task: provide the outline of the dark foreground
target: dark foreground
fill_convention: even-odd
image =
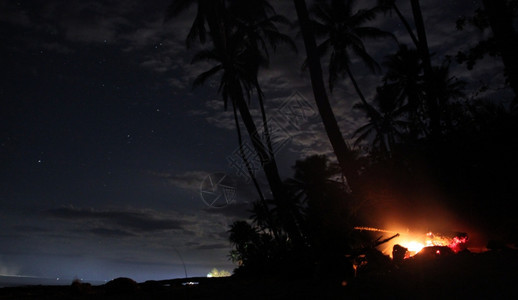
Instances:
[[[326,279],[296,279],[272,277],[258,279],[230,278],[196,278],[155,281],[137,283],[124,279],[104,285],[94,286],[78,282],[67,286],[37,286],[0,288],[0,299],[348,299],[456,299],[518,299],[518,253],[514,250],[498,250],[477,254],[467,253],[438,257],[409,260],[397,268],[378,268],[360,273],[358,277],[347,281]]]

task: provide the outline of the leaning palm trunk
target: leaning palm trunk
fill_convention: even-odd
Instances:
[[[287,209],[287,196],[280,177],[276,163],[270,158],[261,140],[256,127],[245,100],[239,83],[235,83],[235,86],[232,97],[239,111],[244,124],[248,132],[254,148],[259,157],[273,196],[281,213],[284,218],[285,229],[289,236],[296,244],[302,242],[302,238],[294,217],[291,212]]]
[[[238,114],[236,109],[236,105],[237,104],[233,103],[233,109],[234,119],[238,136],[238,140],[240,152],[242,158],[245,164],[250,177],[253,182],[255,188],[260,198],[261,204],[266,211],[266,221],[268,224],[268,226],[273,234],[275,239],[279,242],[279,235],[275,227],[274,229],[272,218],[268,206],[256,177],[253,171],[249,161],[245,154],[244,150],[244,146],[242,138],[241,131],[238,118]]]
[[[358,84],[352,72],[348,66],[346,66],[346,71],[361,101],[365,107],[366,111],[371,111],[375,109],[367,102],[365,97]],[[381,131],[381,130],[378,125],[376,125],[376,129],[377,131]],[[381,143],[384,144],[386,143]]]
[[[262,93],[258,92],[258,95],[261,112],[263,125],[264,134],[266,142],[268,148],[268,152],[272,161],[272,163],[276,164],[275,158],[275,154],[273,148],[271,140],[271,137],[265,110],[264,105]]]
[[[274,198],[281,200],[283,199],[282,185],[282,181],[279,174],[277,166],[271,159],[260,138],[259,133],[251,115],[247,104],[243,96],[239,83],[235,83],[236,87],[233,92],[232,99],[236,105],[239,111],[244,124],[250,137],[253,146],[258,155],[273,194]]]
[[[348,66],[346,66],[346,71],[354,86],[355,90],[360,98],[361,101],[368,109],[370,106],[366,100],[355,78],[352,72]]]
[[[419,42],[412,29],[409,23],[403,15],[396,4],[394,0],[393,3],[390,5],[391,7],[396,13],[403,24],[405,28],[409,34],[412,40],[416,47],[420,46],[419,45]]]
[[[257,180],[255,175],[252,169],[249,161],[245,154],[241,131],[237,114],[236,106],[234,102],[233,105],[233,111],[235,124],[238,137],[239,150],[242,158],[245,164],[250,177],[258,194],[260,198],[261,202],[265,203],[266,202],[263,194]]]
[[[351,154],[345,142],[328,99],[322,73],[322,70],[316,43],[312,28],[310,23],[309,16],[305,0],[294,0],[296,10],[306,50],[308,64],[315,101],[329,139],[340,166],[343,174],[347,180],[350,189],[351,183],[356,177],[353,170],[347,165],[351,158]]]

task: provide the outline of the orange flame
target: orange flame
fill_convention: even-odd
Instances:
[[[429,232],[424,235],[422,234],[415,234],[407,233],[401,234],[398,238],[394,240],[394,243],[388,243],[383,251],[387,254],[391,255],[392,247],[393,245],[398,244],[408,249],[408,251],[405,257],[407,258],[415,255],[421,251],[424,247],[439,246],[447,246],[456,253],[466,248],[466,244],[468,240],[468,236],[462,233],[458,233],[451,237],[453,235],[447,236],[431,232]],[[399,233],[396,231],[362,226],[358,226],[353,228],[362,231],[367,231],[391,233]]]

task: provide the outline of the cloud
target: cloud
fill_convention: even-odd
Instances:
[[[228,243],[218,243],[214,244],[209,244],[197,246],[195,249],[200,250],[207,250],[224,249],[229,249],[230,247]]]
[[[205,118],[206,122],[216,127],[228,130],[236,130],[235,121],[232,108],[230,102],[226,111],[224,108],[224,104],[223,100],[219,98],[220,99],[214,99],[208,100],[203,102],[203,109],[194,109],[189,111],[188,114],[192,116],[199,116]]]
[[[209,175],[209,172],[203,171],[189,171],[179,174],[175,174],[164,172],[156,172],[152,171],[150,172],[153,176],[164,179],[171,185],[182,189],[199,191],[200,185],[205,178],[205,177]]]
[[[26,10],[20,8],[18,4],[13,1],[2,1],[0,4],[0,22],[3,23],[11,24],[27,28],[32,25],[30,18]]]
[[[222,216],[226,218],[235,219],[244,219],[249,218],[252,213],[250,211],[252,207],[250,203],[244,202],[237,203],[233,203],[227,206],[220,208],[216,208],[208,207],[204,209],[204,212],[209,215],[218,215]]]
[[[88,231],[95,235],[103,237],[110,237],[108,238],[117,237],[122,237],[135,236],[135,235],[127,231],[122,230],[118,229],[104,228],[93,228]]]
[[[99,210],[69,207],[63,207],[55,209],[49,210],[48,214],[53,217],[74,222],[80,222],[87,226],[97,226],[102,225],[103,227],[96,227],[90,230],[96,234],[116,234],[120,235],[124,232],[139,233],[146,233],[173,230],[184,230],[184,227],[191,222],[180,218],[176,219],[167,218],[156,211],[148,210],[144,211],[132,210]]]

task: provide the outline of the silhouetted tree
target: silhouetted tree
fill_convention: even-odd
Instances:
[[[455,116],[451,113],[455,112],[451,108],[451,101],[462,99],[466,96],[463,91],[466,84],[464,81],[458,79],[454,76],[450,75],[449,66],[449,62],[433,68],[433,73],[432,88],[435,92],[438,102],[440,112],[443,117],[442,118],[444,122],[444,128],[450,131],[453,130]]]
[[[315,36],[325,38],[320,44],[317,49],[321,56],[329,54],[329,87],[331,91],[338,78],[343,75],[347,74],[354,86],[354,87],[364,104],[366,101],[351,70],[351,61],[352,55],[359,57],[362,62],[372,71],[379,70],[378,64],[368,53],[364,45],[363,40],[368,38],[371,39],[393,37],[390,33],[386,32],[374,27],[365,26],[366,22],[373,20],[376,15],[381,9],[377,7],[369,9],[361,9],[355,12],[353,11],[356,1],[352,0],[334,0],[328,1],[322,0],[317,2],[312,10],[315,19],[312,23],[315,29]]]
[[[515,29],[515,23],[516,19],[515,15],[518,2],[514,1],[500,0],[482,0],[488,17],[489,23],[494,34],[496,45],[502,57],[508,81],[515,94],[515,101],[517,101],[518,93],[518,58],[516,54],[518,51],[518,36]]]
[[[320,61],[320,55],[318,51],[313,28],[305,0],[294,0],[294,3],[300,28],[304,42],[312,87],[315,101],[325,129],[327,135],[330,141],[331,145],[339,163],[342,173],[347,180],[349,187],[351,187],[351,183],[357,175],[349,164],[353,159],[353,155],[346,144],[329,101],[323,78],[322,69]]]
[[[254,260],[257,260],[258,250],[260,240],[260,236],[256,229],[247,222],[245,221],[236,221],[230,226],[229,235],[229,239],[235,249],[235,250],[231,252],[231,259],[235,262],[239,262],[240,265],[245,265],[245,266],[251,262],[256,263]]]
[[[343,276],[350,271],[350,266],[344,256],[350,251],[352,224],[351,196],[347,191],[347,187],[340,180],[340,167],[330,163],[325,155],[317,155],[308,157],[303,160],[297,160],[293,168],[295,172],[293,178],[286,181],[287,188],[298,205],[300,218],[299,222],[312,258],[317,265],[316,275],[320,277],[333,276]]]
[[[413,42],[415,47],[418,47],[419,42],[416,36],[413,31],[412,27],[408,21],[401,12],[398,6],[397,5],[396,0],[379,0],[377,1],[379,8],[385,11],[394,11],[397,15],[401,21],[407,31]]]
[[[383,77],[384,85],[389,86],[395,91],[399,91],[400,95],[396,95],[394,101],[402,101],[398,104],[403,106],[408,115],[409,125],[409,130],[410,139],[415,142],[419,136],[427,132],[424,117],[424,106],[425,91],[421,60],[417,50],[413,49],[408,49],[407,45],[400,45],[398,52],[392,55],[389,55],[383,64],[387,69],[385,76]]]
[[[374,136],[372,140],[372,149],[374,153],[385,159],[389,158],[394,149],[396,143],[401,141],[410,124],[405,117],[406,114],[405,107],[401,105],[400,94],[394,85],[386,85],[377,88],[377,93],[374,99],[374,105],[365,106],[363,102],[355,104],[354,108],[362,110],[368,118],[368,123],[357,129],[354,134],[357,138],[356,143],[367,140],[369,136]]]
[[[212,36],[212,41],[220,47],[224,47],[225,33],[226,29],[224,19],[226,15],[225,12],[225,0],[173,0],[167,10],[166,18],[170,19],[178,15],[186,10],[193,4],[197,4],[197,12],[190,30],[186,39],[187,47],[190,47],[194,41],[198,39],[203,45],[207,40],[207,32]]]
[[[269,17],[266,13],[274,11],[267,1],[256,0],[248,3],[253,5],[253,10],[235,1],[201,1],[197,1],[198,9],[195,21],[188,37],[188,41],[199,36],[201,43],[205,42],[205,34],[209,32],[214,48],[210,50],[203,50],[194,56],[193,62],[204,60],[214,61],[218,64],[197,77],[193,83],[195,87],[202,84],[209,78],[222,72],[219,90],[223,98],[225,109],[230,101],[236,112],[238,111],[250,137],[252,144],[260,159],[264,171],[274,197],[280,201],[285,198],[277,165],[274,159],[264,107],[262,93],[257,78],[258,70],[266,61],[264,54],[268,55],[265,41],[274,48],[279,41],[285,42],[289,39],[278,31],[274,24],[275,21],[285,21],[282,17],[275,15]],[[257,93],[260,103],[264,129],[266,136],[266,146],[263,142],[249,110],[245,95],[250,99],[253,91]],[[168,14],[171,18],[190,6],[194,1],[176,0],[169,6]],[[238,138],[241,145],[243,143],[239,131]],[[244,13],[245,19],[240,18],[240,12]],[[250,174],[249,163],[244,159],[248,169]]]
[[[433,80],[433,72],[430,55],[422,13],[420,6],[419,0],[410,0],[417,34],[418,40],[417,49],[421,57],[423,65],[425,83],[426,97],[425,99],[430,119],[430,133],[435,140],[440,134],[440,122],[441,118],[436,95],[431,83]]]
[[[297,51],[295,44],[289,37],[278,30],[276,24],[292,25],[287,18],[276,13],[272,6],[268,2],[263,0],[241,1],[234,0],[229,2],[228,8],[230,16],[229,20],[236,29],[234,34],[242,38],[243,42],[246,47],[255,51],[261,56],[263,65],[267,65],[270,57],[269,48],[276,50],[279,45],[284,44],[289,46],[293,51]],[[256,77],[255,84],[262,120],[265,141],[272,163],[276,164],[275,157],[272,145],[270,132],[264,104],[264,96]]]
[[[215,48],[211,50],[204,50],[195,55],[193,62],[204,60],[214,61],[218,64],[197,77],[192,85],[195,87],[202,84],[209,78],[222,72],[219,89],[226,107],[229,99],[233,106],[237,107],[251,140],[252,144],[260,159],[272,191],[276,199],[283,199],[282,184],[276,164],[272,161],[267,149],[261,140],[258,129],[250,113],[247,102],[245,98],[245,94],[249,94],[256,86],[257,82],[257,75],[261,61],[261,58],[255,50],[242,45],[242,38],[239,36],[231,36],[227,41],[225,49]]]

